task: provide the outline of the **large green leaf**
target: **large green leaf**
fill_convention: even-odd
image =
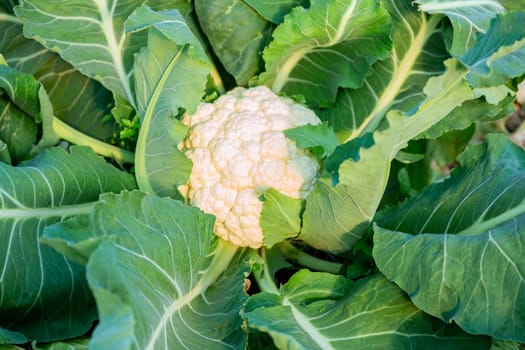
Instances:
[[[451,54],[456,57],[462,56],[476,41],[476,34],[486,32],[489,28],[491,19],[499,13],[505,12],[504,7],[496,0],[421,0],[416,0],[415,3],[419,4],[419,10],[425,12],[433,14],[442,14],[447,16],[450,20],[454,29],[453,37],[450,49]]]
[[[525,54],[525,26],[522,25],[525,20],[525,11],[519,12],[511,12],[497,16],[493,20],[489,31],[485,34],[479,36],[477,42],[460,60],[473,71],[469,74],[469,82],[475,86],[488,87],[497,86],[503,84],[510,78],[518,77],[525,74],[525,67],[523,64],[523,58]]]
[[[134,91],[130,78],[132,74],[134,54],[143,46],[144,37],[140,35],[127,35],[124,29],[124,23],[130,14],[139,6],[143,4],[145,0],[70,0],[65,7],[62,0],[25,0],[20,7],[15,8],[15,13],[24,20],[24,33],[27,37],[35,39],[48,48],[57,52],[68,62],[85,74],[100,81],[105,87],[128,101],[135,107]],[[152,6],[159,9],[177,7],[187,10],[187,4],[180,0],[174,0],[161,2],[151,0]]]
[[[469,333],[490,335],[497,338],[525,341],[525,261],[523,257],[525,253],[525,153],[502,135],[488,136],[487,143],[469,147],[459,159],[461,166],[454,171],[448,180],[433,185],[401,205],[381,212],[378,216],[374,239],[374,257],[380,270],[409,294],[415,304],[425,311],[448,322],[455,322]]]
[[[122,349],[220,349],[243,348],[245,336],[238,313],[246,298],[243,288],[243,282],[247,268],[240,255],[236,255],[237,248],[215,238],[213,233],[214,217],[174,199],[147,196],[141,192],[125,192],[120,195],[104,195],[88,217],[87,226],[93,237],[105,237],[90,256],[87,266],[88,280],[96,298],[100,316],[100,322],[92,337],[90,348],[97,349],[115,348]],[[75,236],[68,233],[69,227],[63,226],[63,238],[69,242]],[[61,225],[56,225],[54,231],[56,240],[60,235]],[[79,248],[83,240],[89,237],[76,237]]]
[[[124,22],[136,7],[141,5],[144,1],[140,0],[103,0],[99,1],[91,0],[77,0],[69,1],[66,7],[62,0],[28,0],[23,2],[21,7],[15,8],[15,13],[25,21],[24,28],[25,35],[38,41],[48,48],[58,52],[63,58],[85,74],[99,80],[105,87],[128,100],[133,106],[135,100],[132,86],[129,78],[133,65],[133,56],[140,47],[140,43],[133,42],[132,38],[126,36],[124,29]]]
[[[377,275],[360,281],[353,286],[351,281],[341,276],[302,270],[295,274],[280,290],[280,294],[260,293],[250,299],[243,312],[249,326],[270,334],[279,349],[317,349],[321,350],[352,349],[490,349],[490,338],[475,337],[465,333],[455,325],[446,324],[417,309],[399,288],[381,275]]]
[[[416,107],[424,99],[423,88],[430,77],[441,74],[444,70],[443,61],[448,57],[442,37],[437,28],[440,19],[434,15],[430,17],[418,11],[410,0],[383,0],[383,4],[388,11],[392,19],[392,35],[393,47],[388,58],[373,65],[371,73],[364,81],[363,86],[357,89],[341,89],[338,94],[336,102],[334,106],[322,112],[321,116],[324,120],[328,120],[335,128],[341,141],[353,138],[367,131],[373,131],[391,108],[407,112]]]
[[[44,48],[37,41],[26,39],[22,33],[22,24],[9,21],[0,21],[0,46],[9,66],[19,71],[35,76],[42,84],[48,92],[49,98],[54,108],[55,115],[73,127],[93,137],[104,140],[108,139],[114,134],[115,124],[113,120],[105,120],[104,116],[109,113],[112,102],[112,94],[95,81],[80,73],[65,62],[56,54]]]
[[[387,114],[388,128],[374,133],[375,144],[368,148],[360,150],[358,158],[351,158],[342,163],[339,169],[339,182],[334,186],[326,182],[320,182],[318,187],[307,199],[300,238],[316,248],[333,252],[348,250],[360,239],[365,232],[378,207],[386,187],[390,171],[390,164],[400,150],[406,146],[409,141],[447,116],[452,110],[466,101],[475,98],[465,79],[467,72],[454,58],[445,63],[448,69],[442,76],[430,78],[424,90],[426,98],[414,114],[407,116],[395,110]]]
[[[194,36],[179,12],[175,10],[160,13],[143,6],[136,11],[126,25],[128,31],[143,30],[148,31],[148,45],[137,55],[134,69],[138,111],[141,121],[141,127],[135,155],[135,171],[140,189],[151,194],[155,193],[162,196],[178,196],[177,186],[185,184],[191,171],[191,162],[177,147],[186,134],[187,128],[175,117],[182,111],[192,114],[197,107],[203,95],[211,65],[198,39]]]
[[[202,27],[215,53],[225,68],[235,79],[238,85],[245,85],[263,67],[261,53],[268,40],[273,26],[243,1],[233,0],[195,0],[195,9]]]
[[[48,149],[35,158],[16,167],[0,164],[0,219],[0,316],[0,327],[24,334],[28,339],[51,340],[64,338],[82,334],[88,330],[96,316],[92,297],[84,277],[84,267],[70,261],[49,247],[40,245],[38,240],[45,226],[76,214],[89,212],[101,193],[133,188],[135,184],[133,177],[112,167],[87,148],[72,147],[70,155],[62,149]]]
[[[303,95],[311,106],[329,107],[335,100],[338,87],[349,87],[356,88],[362,85],[364,78],[369,74],[371,65],[379,59],[386,58],[391,47],[390,36],[390,18],[379,0],[354,0],[334,1],[312,0],[309,8],[295,7],[273,34],[273,40],[263,53],[267,71],[261,75],[260,83],[267,85],[275,92],[283,92],[289,95]]]

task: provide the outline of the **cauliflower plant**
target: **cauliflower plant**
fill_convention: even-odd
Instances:
[[[182,121],[190,128],[181,147],[194,164],[188,183],[181,191],[185,194],[190,204],[216,216],[215,234],[237,245],[258,248],[264,243],[260,220],[263,202],[258,198],[268,189],[273,188],[293,198],[305,198],[314,188],[320,167],[317,159],[306,150],[298,148],[295,143],[285,136],[284,130],[308,124],[318,125],[321,121],[312,111],[290,99],[279,97],[266,87],[262,86],[248,89],[236,88],[219,98],[213,103],[202,103],[194,115],[186,115]]]

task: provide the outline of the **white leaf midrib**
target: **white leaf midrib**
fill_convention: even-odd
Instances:
[[[379,115],[383,113],[390,107],[412,73],[412,70],[423,51],[428,39],[434,31],[438,23],[435,17],[429,23],[424,16],[420,17],[419,29],[416,35],[411,35],[412,42],[408,49],[400,60],[395,54],[395,49],[392,54],[393,68],[393,73],[388,84],[379,98],[374,108],[365,119],[361,126],[353,131],[345,142],[355,138],[363,133],[370,123]],[[409,31],[413,33],[413,28],[409,27]]]
[[[308,45],[298,50],[287,59],[285,61],[281,66],[272,85],[272,91],[277,93],[281,91],[289,79],[290,74],[300,60],[313,49],[316,47],[330,47],[340,42],[344,35],[347,25],[351,20],[357,4],[357,0],[353,0],[342,16],[338,26],[334,37],[324,44],[316,43],[319,45]],[[329,5],[327,6],[325,23],[330,23],[329,18],[328,20]]]
[[[89,214],[95,202],[89,202],[87,203],[58,206],[54,207],[32,208],[28,207],[8,208],[0,208],[0,220],[7,219],[23,220],[28,219],[43,219],[55,217],[66,217],[81,214]]]
[[[319,331],[317,327],[311,323],[310,319],[305,315],[290,301],[288,297],[283,296],[282,301],[282,306],[288,306],[292,313],[294,319],[297,323],[300,328],[304,330],[305,334],[308,334],[311,339],[317,344],[319,345],[320,349],[327,350],[335,350],[335,349],[327,338],[321,333]]]
[[[108,46],[108,50],[111,56],[118,78],[122,82],[126,97],[132,106],[135,107],[135,101],[131,90],[129,78],[124,68],[122,56],[122,47],[125,37],[124,31],[121,35],[120,40],[117,41],[113,27],[113,14],[118,1],[114,1],[111,9],[108,9],[108,5],[106,0],[93,0],[99,10],[101,17],[100,26],[104,34]]]
[[[497,2],[493,0],[483,0],[467,1],[463,0],[461,1],[452,1],[442,2],[436,1],[429,3],[421,4],[419,7],[420,11],[427,12],[438,12],[446,10],[463,9],[467,8],[480,7],[490,7],[494,10],[500,12],[504,11],[504,8]]]

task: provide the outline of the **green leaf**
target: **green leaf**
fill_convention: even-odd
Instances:
[[[486,334],[499,339],[509,339],[523,342],[525,338],[524,300],[525,272],[524,254],[525,224],[525,152],[501,135],[487,136],[487,143],[469,147],[459,158],[460,165],[448,180],[432,185],[400,206],[380,212],[377,218],[374,240],[374,257],[380,270],[408,293],[415,304],[424,311],[448,322],[455,322],[469,333]]]
[[[10,156],[7,144],[0,140],[0,162],[2,162],[8,164],[12,164],[11,156]]]
[[[253,8],[263,17],[269,21],[273,23],[278,24],[282,23],[284,16],[288,14],[293,8],[297,6],[308,7],[310,0],[280,0],[276,1],[248,0],[244,1]]]
[[[195,10],[203,30],[210,42],[212,48],[226,70],[235,78],[237,85],[246,85],[253,76],[260,71],[263,66],[261,52],[269,41],[272,25],[262,17],[253,9],[243,1],[233,0],[195,0]]]
[[[490,339],[466,334],[454,325],[448,325],[424,313],[415,307],[399,288],[382,276],[378,275],[361,280],[352,286],[351,281],[343,277],[326,273],[318,273],[300,270],[280,289],[280,295],[263,293],[252,296],[245,307],[243,314],[250,327],[270,334],[278,348],[283,349],[414,349],[489,349]]]
[[[290,129],[284,131],[285,135],[290,139],[296,142],[297,146],[301,148],[307,148],[309,149],[320,158],[325,158],[331,155],[339,144],[337,137],[332,128],[326,123],[322,123],[317,125],[313,125],[309,124],[302,126]]]
[[[123,26],[125,20],[137,6],[141,5],[144,1],[138,0],[93,1],[95,0],[70,2],[66,7],[61,0],[29,0],[23,2],[21,6],[15,9],[15,14],[24,20],[24,35],[38,41],[46,47],[58,52],[63,58],[85,74],[98,80],[108,89],[127,99],[134,106],[134,96],[129,78],[133,63],[133,56],[139,48],[127,38]]]
[[[74,143],[91,147],[94,151],[102,155],[113,158],[118,161],[130,163],[133,161],[133,153],[108,144],[84,134],[61,121],[53,115],[54,111],[51,102],[47,93],[41,84],[31,75],[20,72],[6,66],[0,65],[0,88],[3,88],[14,105],[23,112],[26,116],[31,118],[37,123],[42,123],[41,138],[36,146],[32,147],[31,153],[35,154],[46,148],[56,144],[61,139]],[[4,136],[8,142],[12,142],[15,145],[8,144],[8,147],[15,147],[16,150],[21,144],[26,144],[33,140],[32,138],[27,140],[19,140],[15,138],[16,134],[12,135]],[[11,130],[15,129],[13,125],[7,124],[7,119],[4,126]],[[14,126],[20,128],[20,121],[14,118]],[[13,107],[6,116],[10,117],[13,113]]]
[[[33,145],[36,141],[38,129],[36,122],[29,116],[22,111],[9,99],[4,96],[0,96],[0,139],[2,139],[8,152],[9,158],[17,162],[27,159],[29,155]]]
[[[0,129],[0,137],[8,146],[12,158],[17,162],[28,158],[30,152],[36,150],[33,146],[36,140],[37,127],[37,123],[43,123],[43,135],[36,149],[51,146],[59,141],[52,128],[53,112],[53,108],[45,91],[39,82],[32,76],[28,74],[22,73],[10,67],[0,64],[0,94],[2,91],[6,94],[0,96],[0,104],[5,114],[1,117],[2,125]]]
[[[69,125],[93,137],[103,140],[107,140],[112,136],[115,129],[115,122],[111,120],[104,120],[104,116],[110,112],[109,107],[112,103],[112,94],[95,81],[80,73],[64,61],[55,53],[42,47],[38,42],[25,38],[22,33],[23,27],[21,23],[0,21],[0,46],[9,66],[16,70],[33,76],[40,81],[48,93],[51,102],[54,108],[54,114]]]
[[[146,6],[137,9],[127,23],[127,31],[146,30],[148,33],[148,45],[136,56],[134,69],[137,97],[138,113],[141,119],[141,127],[135,155],[135,171],[139,188],[148,193],[175,197],[179,196],[177,187],[187,182],[191,169],[192,163],[177,146],[186,135],[187,129],[176,117],[183,110],[190,114],[195,111],[203,95],[211,65],[199,41],[193,34],[178,11],[155,12]]]
[[[440,18],[433,16],[429,17],[418,11],[410,0],[384,0],[383,3],[392,20],[392,50],[387,58],[374,64],[370,73],[365,79],[362,86],[357,89],[340,89],[335,105],[328,109],[321,112],[321,118],[329,122],[333,126],[342,142],[375,130],[390,109],[397,109],[405,113],[412,112],[426,98],[422,90],[430,77],[442,74],[445,68],[443,62],[449,55],[446,50],[441,33],[438,28]]]
[[[133,191],[116,195],[106,194],[88,218],[93,235],[106,236],[91,255],[86,268],[89,284],[95,296],[100,316],[100,323],[95,329],[89,348],[148,349],[184,348],[195,349],[214,349],[243,348],[245,341],[245,336],[238,313],[246,298],[243,288],[244,277],[248,270],[242,254],[237,254],[237,248],[212,236],[214,217],[174,199],[146,196],[143,192]]]
[[[432,14],[442,14],[448,17],[452,24],[454,30],[452,44],[449,50],[452,55],[456,57],[462,56],[476,41],[476,34],[486,32],[490,26],[490,22],[497,14],[506,12],[504,8],[497,0],[456,0],[452,1],[448,0],[416,0],[415,3],[419,4],[419,10],[425,12]]]
[[[418,138],[436,138],[452,130],[459,130],[464,129],[477,122],[484,121],[494,121],[505,117],[511,114],[514,110],[514,96],[508,96],[503,100],[496,104],[489,104],[484,97],[468,101],[456,108],[445,118],[418,136]]]
[[[405,147],[409,141],[448,115],[452,110],[466,101],[474,98],[474,94],[467,84],[465,79],[467,72],[454,58],[445,63],[448,69],[442,76],[430,78],[424,90],[427,98],[413,115],[408,116],[396,111],[390,111],[387,117],[388,125],[386,129],[374,133],[375,144],[369,148],[361,149],[358,160],[351,158],[342,163],[339,169],[339,183],[332,187],[330,184],[321,184],[319,189],[310,194],[306,202],[301,239],[316,248],[332,252],[341,252],[349,249],[363,236],[379,205],[384,193],[389,176],[391,162],[399,151]]]
[[[379,0],[354,0],[334,1],[312,0],[310,8],[295,7],[273,33],[273,40],[265,50],[263,56],[267,70],[261,75],[259,83],[267,85],[276,93],[283,92],[290,96],[303,95],[309,105],[316,107],[329,107],[335,100],[338,87],[347,87],[356,88],[361,86],[365,77],[369,74],[371,65],[379,59],[386,58],[391,47],[390,36],[390,18]]]
[[[490,29],[486,34],[478,36],[477,42],[460,60],[473,71],[469,74],[469,81],[473,86],[480,87],[485,87],[498,86],[504,83],[510,78],[519,77],[525,73],[525,69],[522,63],[525,52],[525,27],[522,25],[525,20],[525,11],[519,12],[511,12],[496,16],[492,22]]]
[[[260,223],[264,236],[263,242],[264,246],[270,247],[275,244],[280,242],[285,239],[295,237],[299,234],[301,226],[300,216],[302,208],[302,201],[299,199],[292,198],[285,195],[274,189],[269,189],[263,193],[263,205],[261,214]]]
[[[135,184],[132,176],[116,169],[97,156],[88,148],[72,147],[70,155],[60,148],[46,150],[36,157],[15,167],[0,163],[0,195],[2,224],[0,228],[0,256],[4,257],[0,265],[2,277],[0,281],[0,327],[23,334],[30,340],[48,341],[81,335],[87,331],[96,317],[93,300],[85,279],[83,267],[68,260],[48,246],[40,245],[38,241],[45,226],[75,215],[89,212],[101,193],[133,188]]]
[[[0,346],[3,350],[3,346],[1,344],[22,344],[27,343],[28,339],[22,334],[18,332],[14,332],[0,327]],[[12,347],[15,348],[16,350],[16,347]]]

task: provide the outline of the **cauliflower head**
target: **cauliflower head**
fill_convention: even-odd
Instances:
[[[320,167],[317,159],[306,150],[298,148],[294,142],[285,136],[284,130],[308,124],[318,125],[320,121],[314,112],[290,99],[279,97],[266,87],[247,88],[235,88],[212,103],[202,103],[194,114],[185,116],[182,121],[190,128],[180,147],[193,162],[193,168],[188,182],[181,190],[191,204],[216,217],[214,231],[216,235],[237,245],[258,248],[263,244],[263,233],[260,224],[260,218],[263,204],[259,197],[268,189],[273,188],[293,198],[305,198],[314,188]]]

